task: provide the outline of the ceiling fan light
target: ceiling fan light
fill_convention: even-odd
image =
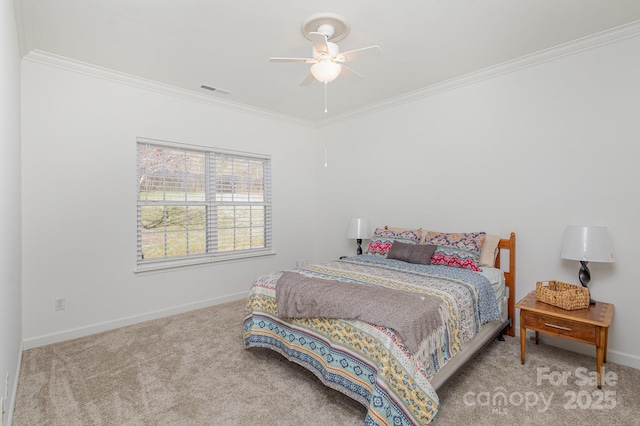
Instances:
[[[311,72],[314,77],[319,81],[323,83],[331,82],[337,78],[340,74],[342,69],[341,65],[332,61],[329,59],[324,59],[311,66]]]

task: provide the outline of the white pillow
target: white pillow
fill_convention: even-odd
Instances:
[[[495,263],[495,260],[498,254],[498,245],[501,238],[500,236],[487,234],[484,242],[481,248],[479,263],[480,266],[488,266],[493,267]]]

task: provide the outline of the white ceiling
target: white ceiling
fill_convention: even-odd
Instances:
[[[421,0],[405,1],[371,0],[338,1],[264,0],[15,0],[23,55],[44,52],[158,82],[233,103],[245,105],[311,123],[319,123],[392,102],[453,79],[627,24],[613,32],[640,33],[640,0]],[[310,86],[299,86],[309,71],[309,65],[296,63],[270,63],[268,57],[310,57],[312,44],[302,35],[300,28],[306,18],[320,12],[334,12],[346,17],[351,28],[346,38],[338,43],[342,51],[373,45],[381,46],[382,55],[350,62],[348,66],[364,75],[358,80],[342,76],[328,85],[328,113],[324,114],[324,86],[315,80]],[[204,84],[233,92],[227,95],[199,89]]]

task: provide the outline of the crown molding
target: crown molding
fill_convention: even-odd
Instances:
[[[640,35],[640,19],[627,24],[597,33],[529,54],[513,60],[508,61],[476,71],[442,82],[348,112],[331,118],[323,119],[316,124],[317,128],[327,126],[398,106],[403,104],[412,102],[464,86],[519,70],[579,53],[588,50]]]
[[[640,20],[587,36],[508,61],[438,83],[342,114],[314,121],[283,114],[226,100],[219,99],[184,89],[128,74],[71,59],[39,50],[33,50],[24,55],[22,59],[38,63],[48,65],[159,93],[206,104],[233,111],[276,120],[309,128],[317,129],[409,103],[461,87],[557,59],[640,35]],[[30,43],[22,33],[21,46],[24,50]]]
[[[47,65],[106,80],[166,95],[197,102],[237,112],[276,120],[311,128],[317,127],[313,122],[255,107],[227,100],[223,100],[166,84],[125,73],[75,60],[69,58],[38,50],[32,50],[22,58],[31,62]]]

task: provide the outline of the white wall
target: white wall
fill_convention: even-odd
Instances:
[[[367,216],[374,225],[418,226],[441,231],[485,231],[506,236],[513,230],[518,236],[517,299],[535,288],[535,281],[550,279],[577,282],[578,263],[559,259],[562,236],[566,224],[608,225],[618,258],[617,264],[591,264],[593,297],[617,305],[610,337],[610,359],[640,368],[640,342],[631,338],[640,319],[637,302],[640,291],[635,283],[634,264],[638,234],[634,223],[640,212],[636,186],[640,176],[635,161],[640,130],[636,115],[640,89],[640,38],[636,37],[511,73],[317,130],[258,116],[223,109],[29,61],[23,61],[23,143],[22,147],[23,207],[23,313],[25,346],[29,347],[216,302],[242,297],[256,275],[294,266],[297,259],[326,260],[355,252],[354,242],[344,238],[350,217]],[[274,170],[274,257],[143,276],[135,276],[135,140],[138,136],[272,154]],[[53,299],[67,297],[67,310],[55,313]],[[326,145],[328,167],[322,167]],[[590,346],[577,348],[592,354]]]
[[[592,279],[590,286],[594,299],[615,303],[616,309],[610,335],[610,359],[640,368],[640,340],[635,338],[640,320],[640,289],[637,278],[639,195],[640,170],[637,165],[640,132],[638,101],[640,97],[640,37],[633,38],[541,64],[321,129],[321,140],[327,144],[330,162],[322,172],[320,205],[342,207],[324,211],[320,245],[331,248],[324,253],[326,260],[353,250],[354,243],[344,239],[349,217],[367,216],[374,225],[412,226],[441,231],[485,231],[506,236],[513,230],[517,235],[517,299],[534,290],[536,281],[549,279],[577,283],[578,262],[559,259],[565,225],[588,224],[608,226],[618,259],[616,264],[590,264]],[[576,349],[595,355],[594,348],[586,346]]]
[[[308,232],[315,224],[315,133],[313,129],[248,113],[235,112],[192,100],[167,95],[31,61],[23,60],[23,265],[24,329],[25,348],[197,307],[245,297],[254,278],[258,275],[295,266],[296,259],[314,259],[313,235]],[[277,255],[265,258],[222,263],[209,266],[148,275],[135,275],[136,225],[136,140],[138,136],[228,149],[271,154],[273,167],[273,246]],[[54,312],[54,300],[58,297],[66,297],[67,310]]]
[[[16,20],[12,1],[1,1],[0,6],[0,199],[0,265],[0,398],[4,398],[5,377],[9,374],[8,399],[4,401],[4,410],[8,412],[3,418],[2,424],[6,424],[11,411],[20,359],[22,337],[21,332],[22,316],[21,311],[21,233],[20,138],[20,57],[16,26]]]

